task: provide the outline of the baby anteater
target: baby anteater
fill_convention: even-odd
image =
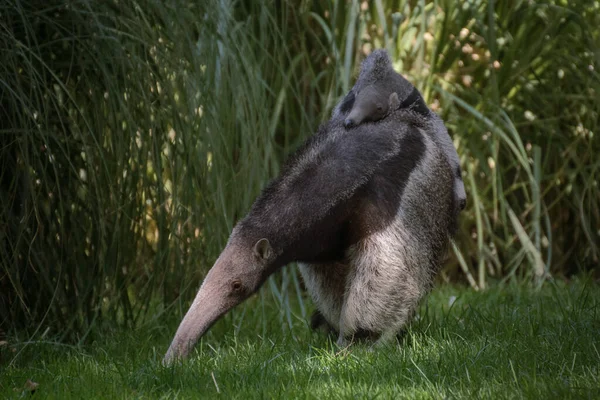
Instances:
[[[446,128],[441,118],[427,107],[419,91],[407,80],[393,69],[391,62],[385,50],[376,50],[364,60],[358,80],[350,92],[342,102],[339,108],[334,113],[334,118],[343,119],[345,128],[351,128],[366,122],[375,122],[384,118],[396,109],[410,110],[423,120],[424,129],[441,148],[450,163],[455,177],[454,190],[456,207],[455,212],[457,219],[459,212],[466,206],[466,194],[461,171],[459,157]]]

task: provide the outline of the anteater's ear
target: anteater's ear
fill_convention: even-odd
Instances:
[[[254,246],[253,251],[255,257],[262,261],[267,261],[273,257],[274,253],[272,248],[267,238],[263,238],[258,240]]]

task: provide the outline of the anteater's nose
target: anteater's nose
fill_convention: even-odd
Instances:
[[[346,128],[350,128],[354,126],[355,125],[355,121],[354,120],[350,118],[346,118],[344,122],[345,129]]]

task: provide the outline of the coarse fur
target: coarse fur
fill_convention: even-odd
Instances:
[[[315,137],[287,163],[280,176],[271,182],[256,201],[248,214],[233,231],[232,238],[239,236],[254,242],[262,237],[267,237],[284,264],[293,261],[334,261],[342,259],[346,247],[372,231],[383,229],[393,218],[410,174],[419,162],[426,146],[416,126],[394,119],[393,123],[382,124],[375,129],[368,126],[358,131],[350,141],[341,126],[335,123],[322,127]],[[375,197],[378,202],[376,210],[366,208],[365,198],[369,196]],[[375,179],[379,185],[365,194],[366,189]],[[384,168],[387,172],[385,179],[378,177],[377,173],[383,173]],[[278,249],[289,249],[282,252]]]
[[[400,74],[395,71],[386,50],[379,49],[374,51],[365,58],[362,63],[358,78],[351,90],[338,105],[334,109],[332,115],[332,120],[344,119],[352,109],[357,95],[365,88],[369,86],[374,86],[383,91],[382,84],[389,88],[388,95],[395,91],[401,104],[401,108],[408,108],[404,101],[409,98],[415,87]]]
[[[384,342],[401,330],[414,311],[420,300],[429,290],[434,276],[442,262],[455,220],[453,211],[456,207],[453,191],[453,171],[444,152],[432,133],[434,118],[424,118],[418,106],[400,107],[378,122],[362,124],[352,129],[351,135],[346,131],[342,117],[353,105],[346,98],[337,108],[333,118],[322,126],[286,163],[279,177],[273,180],[254,203],[247,216],[236,225],[225,248],[207,275],[192,305],[180,325],[164,359],[165,364],[187,355],[195,343],[217,319],[255,292],[273,272],[292,261],[298,261],[308,290],[315,301],[321,319],[338,332],[340,346],[358,336]],[[387,76],[391,80],[399,79],[386,56],[365,59],[357,87],[374,84],[373,77]],[[415,96],[413,90],[405,100]],[[412,89],[411,84],[399,91]]]
[[[300,271],[317,307],[318,312],[313,318],[314,325],[322,325],[325,320],[330,328],[339,333],[338,344],[344,345],[357,335],[384,343],[400,332],[413,313],[423,296],[430,290],[433,278],[438,270],[448,242],[448,225],[452,220],[453,199],[452,192],[452,175],[446,159],[439,148],[421,127],[422,120],[413,112],[398,111],[392,116],[391,127],[398,120],[409,122],[416,128],[424,146],[418,162],[404,186],[396,211],[391,223],[354,243],[347,248],[345,255],[347,263],[334,263],[300,264]],[[372,199],[373,194],[379,193],[384,180],[374,179],[367,198]],[[442,202],[432,201],[438,195],[447,196]],[[393,179],[384,182],[393,186]],[[381,192],[386,192],[390,188],[385,188]],[[387,119],[379,123],[384,125]]]
[[[247,216],[236,225],[223,252],[207,275],[193,303],[179,327],[164,360],[169,363],[188,354],[194,344],[218,318],[257,290],[270,274],[293,260],[303,263],[302,272],[315,303],[329,324],[339,332],[341,342],[364,331],[382,341],[401,328],[418,302],[428,290],[444,256],[449,237],[448,227],[452,219],[452,174],[447,161],[430,137],[400,109],[379,123],[359,125],[349,137],[341,122],[333,120],[325,124],[286,164],[279,177],[272,181],[255,202]]]
[[[385,50],[375,50],[363,61],[358,79],[354,86],[333,113],[332,120],[342,119],[346,128],[351,128],[366,122],[376,122],[385,117],[395,108],[386,111],[386,100],[395,96],[396,100],[390,104],[398,105],[398,108],[411,110],[417,113],[425,125],[425,129],[447,157],[455,175],[454,190],[456,199],[455,220],[454,226],[457,226],[458,214],[466,207],[466,193],[462,176],[459,157],[446,128],[441,118],[427,107],[419,91],[405,78],[394,70],[390,58]]]
[[[358,125],[364,122],[375,122],[384,118],[392,112],[400,107],[400,102],[397,93],[385,91],[375,85],[369,85],[359,92],[355,99],[354,106],[348,114],[344,121],[344,127],[349,128]]]

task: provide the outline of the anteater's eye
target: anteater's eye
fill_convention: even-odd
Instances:
[[[231,284],[231,286],[232,290],[236,292],[241,290],[242,289],[242,285],[241,281],[237,280],[234,280]]]
[[[384,108],[380,105],[377,106],[377,111],[382,111],[383,109]]]

